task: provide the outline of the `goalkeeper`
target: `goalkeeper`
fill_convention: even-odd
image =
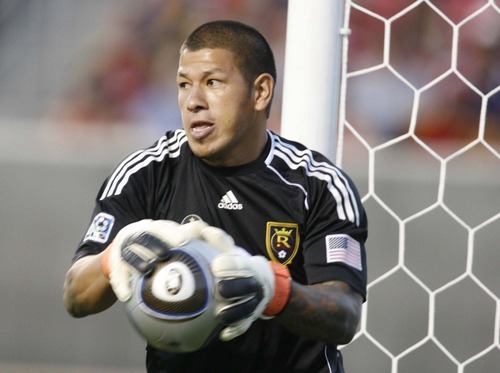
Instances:
[[[177,78],[178,93],[183,129],[168,132],[149,148],[135,152],[123,160],[104,182],[98,194],[90,224],[76,251],[64,285],[64,303],[71,316],[82,317],[106,310],[119,299],[126,300],[130,295],[126,266],[135,265],[130,258],[120,258],[119,238],[126,232],[148,232],[171,246],[195,237],[215,242],[214,235],[203,233],[208,228],[203,224],[179,224],[198,218],[232,237],[236,245],[251,253],[212,269],[215,275],[227,274],[237,278],[239,265],[249,269],[262,288],[264,296],[249,309],[238,302],[228,308],[234,315],[218,314],[224,327],[219,338],[195,352],[171,353],[148,346],[146,360],[147,372],[343,372],[342,357],[336,346],[351,342],[359,322],[362,304],[366,297],[367,270],[364,244],[367,236],[367,219],[357,191],[350,178],[321,154],[275,134],[266,127],[275,88],[276,72],[273,54],[265,38],[253,28],[234,21],[214,21],[201,26],[191,33],[181,46]],[[159,221],[166,227],[160,230],[149,229]],[[261,258],[262,265],[252,265],[252,259]],[[243,287],[236,289],[240,298],[245,296]],[[121,276],[112,276],[117,269]],[[309,79],[306,70],[303,79]]]

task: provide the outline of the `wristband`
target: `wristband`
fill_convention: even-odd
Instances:
[[[289,300],[291,289],[291,277],[290,272],[287,266],[273,261],[270,261],[269,263],[275,274],[275,287],[274,294],[270,302],[264,311],[263,314],[267,316],[274,316],[281,312],[284,308]]]
[[[110,245],[102,252],[101,259],[101,268],[103,273],[108,280],[110,276],[109,258],[109,256],[111,249],[111,245]]]

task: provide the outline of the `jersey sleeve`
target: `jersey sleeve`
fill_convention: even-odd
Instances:
[[[303,246],[304,261],[307,279],[309,284],[331,281],[342,281],[347,283],[366,299],[367,273],[365,243],[367,236],[367,218],[357,190],[353,182],[344,172],[334,167],[330,178],[319,181],[315,180],[310,190],[309,209],[305,238]]]
[[[73,260],[74,262],[84,256],[97,254],[104,250],[112,241],[121,228],[133,222],[147,218],[148,214],[148,206],[147,197],[149,188],[146,182],[149,178],[145,174],[148,170],[142,170],[129,177],[125,185],[118,192],[110,193],[106,193],[109,188],[110,183],[113,183],[113,174],[107,178],[101,187],[95,201],[93,212],[88,227],[76,250]]]
[[[157,219],[158,205],[157,198],[163,194],[157,191],[170,181],[173,159],[179,160],[182,149],[187,149],[187,138],[183,130],[169,131],[148,148],[139,150],[130,154],[121,161],[102,185],[96,198],[95,205],[88,228],[77,249],[73,260],[77,260],[83,256],[96,254],[104,250],[112,241],[121,228],[133,222],[148,218]]]

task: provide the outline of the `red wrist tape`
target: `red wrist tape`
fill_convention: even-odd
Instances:
[[[109,246],[102,252],[101,261],[101,265],[102,271],[105,276],[105,277],[109,279],[110,274],[109,261],[110,246]]]
[[[274,316],[281,312],[286,305],[289,299],[291,290],[291,276],[288,267],[282,264],[270,260],[271,269],[272,268],[275,274],[275,289],[273,297],[268,305],[264,311],[263,314],[267,316]]]

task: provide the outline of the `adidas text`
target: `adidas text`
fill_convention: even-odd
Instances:
[[[243,205],[240,203],[234,203],[222,202],[223,201],[219,202],[218,207],[220,209],[237,210],[241,210],[243,209]]]

